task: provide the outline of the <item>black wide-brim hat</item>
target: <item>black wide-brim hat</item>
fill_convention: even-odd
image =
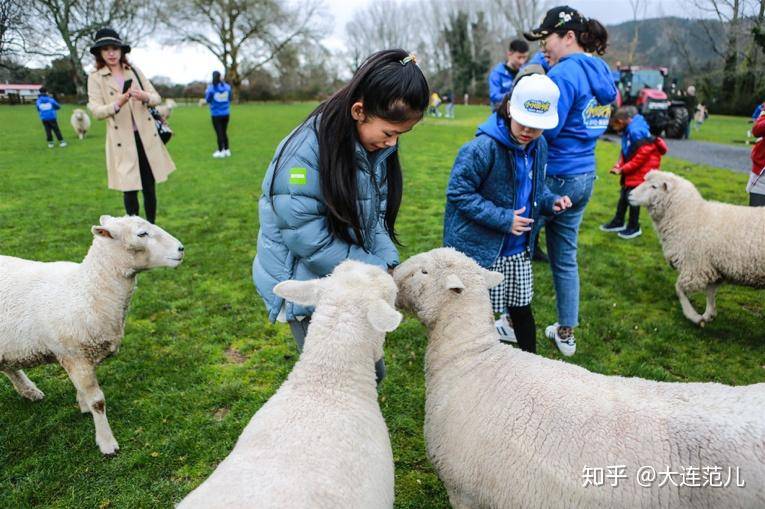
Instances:
[[[526,39],[530,41],[536,41],[544,38],[553,33],[560,32],[566,32],[569,30],[578,31],[582,31],[586,30],[586,19],[577,10],[565,5],[548,10],[539,27],[533,29],[523,34]]]
[[[108,46],[113,46],[120,47],[123,53],[130,53],[131,47],[123,42],[116,31],[110,28],[102,28],[96,32],[94,44],[90,49],[90,54],[97,55],[99,49]]]

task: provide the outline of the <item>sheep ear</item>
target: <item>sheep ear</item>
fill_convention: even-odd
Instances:
[[[372,327],[379,332],[389,332],[395,330],[402,320],[402,314],[397,311],[382,299],[376,299],[367,311],[367,318]]]
[[[288,280],[280,283],[275,286],[273,291],[276,295],[294,303],[305,306],[314,306],[318,303],[322,290],[319,280],[302,281]]]
[[[465,288],[463,283],[457,275],[453,274],[449,274],[446,278],[445,283],[445,288],[455,293],[461,293]]]
[[[487,270],[482,268],[482,276],[486,284],[487,288],[492,288],[501,284],[504,278],[503,275],[497,272]]]
[[[103,226],[107,223],[106,222],[112,219],[113,219],[113,217],[109,215],[101,215],[99,219],[99,224]]]
[[[116,232],[112,229],[102,226],[92,226],[91,230],[94,236],[98,236],[110,239],[116,239]]]

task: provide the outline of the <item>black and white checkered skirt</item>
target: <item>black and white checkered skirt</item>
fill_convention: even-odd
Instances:
[[[500,256],[488,270],[502,273],[504,278],[501,284],[489,290],[494,313],[505,313],[508,307],[520,307],[530,304],[533,296],[533,277],[531,260],[528,251],[526,251],[507,257]]]

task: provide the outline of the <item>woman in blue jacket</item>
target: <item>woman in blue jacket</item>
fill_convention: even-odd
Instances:
[[[59,103],[52,97],[47,94],[47,90],[42,86],[39,90],[39,96],[36,102],[36,108],[38,111],[40,120],[42,121],[44,127],[49,148],[53,148],[55,145],[53,141],[52,133],[54,133],[61,147],[66,147],[67,143],[63,139],[60,129],[57,122],[57,112],[60,108]]]
[[[421,119],[428,105],[429,86],[413,56],[400,49],[379,51],[367,58],[357,70],[349,83],[316,108],[278,147],[264,177],[259,205],[260,228],[253,268],[254,283],[265,302],[271,323],[277,320],[288,322],[300,351],[313,310],[284,300],[273,293],[274,285],[289,279],[308,280],[325,276],[344,260],[353,259],[391,270],[400,262],[396,243],[395,223],[401,201],[403,180],[397,152],[399,136],[411,130]],[[376,365],[378,382],[384,375],[384,365],[381,358]]]
[[[558,86],[561,92],[558,107],[560,122],[556,128],[544,132],[548,145],[547,183],[553,193],[569,195],[574,205],[564,213],[538,222],[546,227],[546,238],[556,294],[558,322],[545,328],[546,336],[555,341],[562,354],[572,356],[576,349],[574,330],[579,320],[579,279],[577,259],[578,232],[585,208],[591,196],[595,177],[595,142],[607,130],[610,114],[610,104],[616,97],[616,90],[608,64],[593,54],[605,54],[608,36],[605,28],[597,20],[585,18],[572,7],[562,6],[548,10],[541,26],[523,35],[530,40],[541,40],[545,57],[551,65],[549,76]]]
[[[554,128],[558,123],[556,108],[559,94],[557,86],[546,76],[537,73],[520,78],[486,122],[479,127],[475,138],[461,148],[453,167],[448,186],[444,225],[444,244],[467,254],[485,268],[502,273],[504,277],[501,285],[490,290],[494,313],[509,313],[519,347],[525,351],[536,352],[536,328],[531,306],[533,287],[530,234],[533,222],[543,213],[552,214],[566,209],[571,204],[567,196],[556,197],[545,187],[545,168],[547,161],[547,144],[541,136],[544,129]],[[506,335],[500,332],[500,340],[511,341]]]
[[[227,132],[230,114],[230,107],[232,94],[230,85],[221,80],[221,75],[219,71],[214,71],[212,75],[212,82],[208,87],[205,94],[205,100],[209,104],[213,126],[215,130],[217,138],[218,150],[212,154],[214,158],[231,157]]]

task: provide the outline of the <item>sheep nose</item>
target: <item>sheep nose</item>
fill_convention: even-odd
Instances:
[[[181,253],[185,252],[184,251],[184,247],[185,246],[181,245],[178,247],[178,251]]]

